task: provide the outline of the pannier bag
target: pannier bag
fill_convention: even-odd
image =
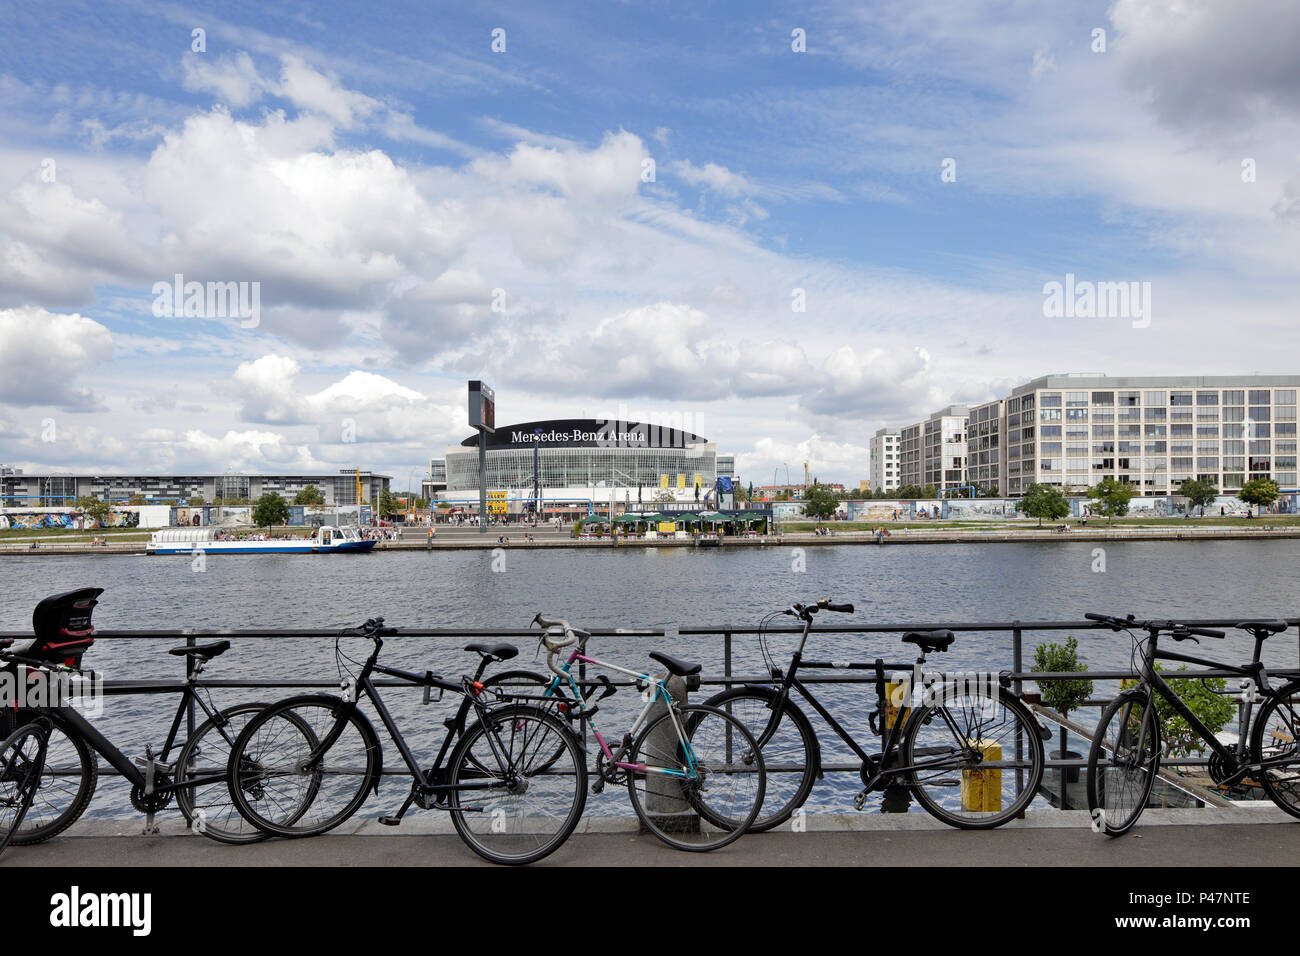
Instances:
[[[98,596],[104,592],[102,588],[84,588],[47,597],[38,603],[33,613],[34,642],[23,652],[25,656],[38,658],[52,663],[79,668],[82,656],[94,642],[92,617]]]

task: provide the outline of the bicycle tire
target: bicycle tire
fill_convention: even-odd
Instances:
[[[40,713],[48,717],[52,723],[40,785],[36,791],[33,802],[10,841],[15,846],[40,844],[64,832],[84,814],[97,788],[98,776],[98,761],[90,746],[74,728],[64,722],[57,710],[46,712],[22,711],[19,716],[30,719]],[[59,780],[76,781],[73,786],[62,785]]]
[[[1160,766],[1161,748],[1156,708],[1150,696],[1128,695],[1115,698],[1103,711],[1089,750],[1086,781],[1087,800],[1095,828],[1115,838],[1128,832],[1140,817],[1149,799]],[[1123,767],[1116,762],[1115,749],[1126,747],[1124,759],[1131,766]],[[1122,777],[1136,778],[1137,789],[1121,789]],[[1123,811],[1121,802],[1127,793],[1135,797],[1133,807]],[[1133,709],[1135,705],[1142,709],[1135,728]],[[1119,724],[1108,739],[1107,731],[1117,719]],[[1135,747],[1141,747],[1141,753],[1127,753]],[[1103,757],[1106,749],[1113,751],[1110,758]],[[1107,803],[1115,804],[1114,813]],[[1140,766],[1132,766],[1135,759]]]
[[[539,840],[538,834],[523,827],[537,826],[538,814],[525,811],[515,814],[521,825],[511,828],[504,809],[494,807],[489,818],[476,795],[485,791],[449,791],[447,801],[454,827],[464,843],[482,858],[502,865],[524,865],[542,859],[557,850],[576,829],[585,808],[587,789],[586,759],[581,745],[565,721],[545,709],[515,704],[494,709],[486,716],[498,745],[505,744],[504,752],[527,761],[529,745],[553,749],[549,740],[533,745],[544,728],[552,733],[563,756],[546,758],[540,766],[532,765],[525,769],[526,782],[522,790],[504,795],[506,799],[525,796],[542,782],[556,781],[554,802],[563,819],[551,834]],[[489,724],[481,719],[464,732],[447,763],[448,783],[452,785],[493,773],[483,768],[500,765],[489,755],[493,748],[490,743],[476,756],[472,750],[489,732]],[[486,833],[476,832],[469,819],[491,819]],[[506,852],[501,845],[513,843],[520,845],[516,852]],[[530,722],[537,725],[530,740],[528,729]],[[542,805],[552,802],[550,797],[542,796]],[[568,807],[564,807],[565,794],[569,792]],[[563,782],[572,774],[572,785]],[[516,744],[523,748],[517,754]],[[562,762],[567,753],[568,764]]]
[[[749,827],[750,832],[764,832],[784,824],[805,804],[820,773],[820,745],[810,721],[800,708],[787,698],[766,742],[761,744],[765,771],[765,796],[759,815]],[[704,705],[718,708],[738,717],[761,743],[772,722],[773,706],[781,695],[775,689],[757,686],[744,686],[730,689],[704,700]]]
[[[356,739],[340,737],[322,757],[334,755],[333,762],[308,772],[298,763],[321,742],[337,720],[345,701],[330,695],[305,695],[276,703],[249,721],[233,745],[227,771],[230,794],[241,815],[252,825],[270,835],[291,838],[319,835],[340,825],[358,811],[369,793],[377,791],[382,769],[381,748],[373,727],[360,711],[352,707],[344,721],[354,729]],[[342,801],[341,809],[313,812],[323,790],[332,795],[337,791]],[[288,743],[280,754],[271,751],[281,739]],[[277,782],[268,788],[267,781]]]
[[[686,777],[679,790],[670,791],[666,784],[658,794],[648,789],[651,778],[668,779],[667,775],[633,769],[627,772],[627,785],[632,805],[643,827],[671,847],[690,852],[705,852],[725,847],[747,832],[763,806],[765,778],[762,753],[749,730],[736,718],[722,710],[705,705],[676,705],[643,727],[632,746],[627,762],[638,766],[685,773],[691,770],[677,727],[682,727],[701,778]],[[738,798],[735,808],[723,808],[705,800],[706,782],[718,774],[735,783],[752,782]],[[637,784],[646,785],[647,797],[653,796],[666,805],[652,811]],[[714,830],[712,834],[683,811],[683,803]],[[715,722],[724,725],[722,744],[713,738]],[[699,732],[705,721],[711,719],[707,742]],[[740,741],[739,746],[728,746],[728,742]],[[718,747],[727,748],[718,756]]]
[[[40,782],[49,736],[48,728],[35,723],[29,723],[17,728],[0,743],[0,810],[4,815],[0,820],[0,853],[7,847],[31,805]]]
[[[910,788],[923,808],[937,819],[957,829],[993,829],[1019,816],[1036,796],[1044,770],[1043,748],[1037,722],[1024,703],[1000,686],[995,697],[983,681],[968,684],[946,684],[939,692],[943,697],[914,707],[903,730],[900,752],[903,765],[913,767],[936,756],[921,751],[952,748],[964,755],[951,765],[941,764],[930,770],[915,769],[906,774]],[[1016,766],[980,770],[990,747],[998,747],[1001,764],[1011,760]],[[961,718],[974,718],[977,705],[981,714],[974,726],[961,722]],[[1021,753],[1008,758],[1005,751],[1018,745]],[[970,745],[968,741],[978,741],[978,757]],[[957,789],[957,800],[945,799]],[[999,709],[1011,719],[999,716]],[[956,773],[960,776],[933,776]]]
[[[1271,756],[1279,744],[1284,745],[1294,759],[1279,768],[1261,772],[1258,779],[1263,790],[1278,807],[1293,817],[1300,818],[1300,727],[1300,717],[1291,699],[1300,694],[1300,680],[1285,686],[1265,703],[1259,712],[1251,736],[1252,761],[1258,763],[1264,761],[1266,750]],[[1281,714],[1278,726],[1270,727],[1271,717],[1284,707],[1286,711]]]
[[[191,831],[199,833],[221,843],[236,845],[256,843],[269,838],[269,834],[255,827],[241,815],[230,796],[227,770],[230,751],[247,721],[237,723],[239,717],[253,718],[268,707],[263,703],[249,703],[227,708],[202,723],[186,741],[177,758],[174,781],[177,805]],[[213,745],[219,752],[204,764],[209,768],[203,776],[221,773],[221,782],[204,785],[203,790],[218,786],[224,793],[227,801],[214,803],[220,796],[199,796],[200,786],[186,782],[192,777],[199,756],[203,753],[203,742],[214,734],[219,743]],[[219,730],[235,723],[234,729],[223,734]]]

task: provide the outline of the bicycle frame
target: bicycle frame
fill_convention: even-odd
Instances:
[[[698,777],[695,754],[678,718],[675,701],[668,690],[666,678],[657,678],[604,661],[587,656],[580,649],[572,652],[567,661],[561,668],[576,701],[583,701],[583,712],[579,714],[591,729],[608,763],[617,769],[689,779]],[[585,698],[571,670],[573,663],[589,664],[625,675],[647,684],[654,689],[632,726],[625,736],[625,741],[633,740],[646,722],[655,704],[662,699],[666,706],[686,758],[687,771],[663,767],[655,767],[618,760],[592,718],[586,711]],[[545,692],[549,699],[559,686],[561,678],[556,674]],[[627,744],[623,743],[617,756],[621,757],[626,752]]]
[[[1239,772],[1257,770],[1276,765],[1288,765],[1291,761],[1286,755],[1257,764],[1249,763],[1247,745],[1249,728],[1255,701],[1247,698],[1239,722],[1239,744],[1235,755],[1217,739],[1214,733],[1182,700],[1155,668],[1155,662],[1159,660],[1191,664],[1229,672],[1250,679],[1264,697],[1275,697],[1276,693],[1269,683],[1265,666],[1260,660],[1263,641],[1257,640],[1252,662],[1246,665],[1228,664],[1170,650],[1161,650],[1158,645],[1159,633],[1152,633],[1143,655],[1140,685],[1127,693],[1134,697],[1143,696],[1150,702],[1151,695],[1158,692],[1218,756]],[[1137,745],[1144,748],[1145,721]],[[1173,679],[1197,679],[1193,676]]]
[[[768,744],[775,733],[784,707],[791,696],[791,690],[797,690],[827,724],[866,766],[874,766],[874,771],[870,779],[864,779],[865,790],[871,791],[878,788],[882,780],[921,770],[939,767],[951,762],[951,755],[907,765],[892,765],[889,760],[897,753],[907,722],[898,716],[885,734],[882,729],[883,745],[880,753],[873,755],[861,747],[851,733],[845,729],[797,676],[799,669],[871,670],[875,672],[877,698],[883,708],[886,699],[884,675],[886,670],[896,671],[912,668],[911,664],[887,663],[880,659],[870,662],[804,661],[802,655],[813,623],[809,617],[805,622],[799,645],[792,655],[789,667],[783,672],[774,668],[774,676],[780,680],[779,695],[767,724],[757,736],[760,749]],[[939,710],[956,737],[962,736],[944,709]],[[987,762],[987,768],[1001,767],[1005,762]],[[919,665],[927,661],[923,650],[915,663]],[[1009,767],[1018,767],[1017,763],[1005,765]]]
[[[305,769],[314,769],[341,735],[351,715],[357,712],[363,696],[370,699],[383,725],[395,743],[414,781],[411,793],[397,814],[399,820],[417,796],[434,796],[445,793],[499,788],[503,784],[495,782],[444,784],[440,777],[444,762],[453,743],[463,730],[471,706],[482,721],[491,712],[479,696],[482,688],[479,678],[488,662],[484,660],[475,679],[458,684],[428,672],[420,674],[378,664],[377,660],[383,641],[375,636],[375,645],[354,685],[355,692],[347,696],[331,730],[304,762]],[[371,677],[372,673],[380,673],[426,689],[426,704],[430,688],[462,694],[462,700],[455,717],[446,722],[447,731],[433,764],[427,772],[423,770],[381,697]],[[508,761],[494,731],[485,735],[501,772],[506,773]],[[429,809],[422,800],[421,808]],[[456,812],[465,812],[466,808],[459,808]],[[374,782],[377,793],[378,776]]]

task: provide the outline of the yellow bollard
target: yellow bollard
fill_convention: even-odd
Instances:
[[[963,770],[961,781],[961,800],[963,812],[997,812],[1001,810],[1001,768],[994,768],[986,770]],[[1002,757],[1002,746],[997,742],[982,739],[973,743],[980,751],[985,761],[1000,761]]]
[[[899,706],[894,701],[899,700],[910,690],[910,684],[906,682],[885,682],[885,704],[886,708],[882,728],[882,735],[895,726],[896,721],[906,721],[909,712],[908,708]]]

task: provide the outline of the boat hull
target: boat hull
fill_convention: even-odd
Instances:
[[[151,544],[148,549],[150,554],[165,555],[193,555],[197,550],[207,554],[281,554],[368,553],[378,544],[373,540],[340,542],[323,545],[304,539],[301,543],[285,541],[212,541],[190,543],[169,543]]]

